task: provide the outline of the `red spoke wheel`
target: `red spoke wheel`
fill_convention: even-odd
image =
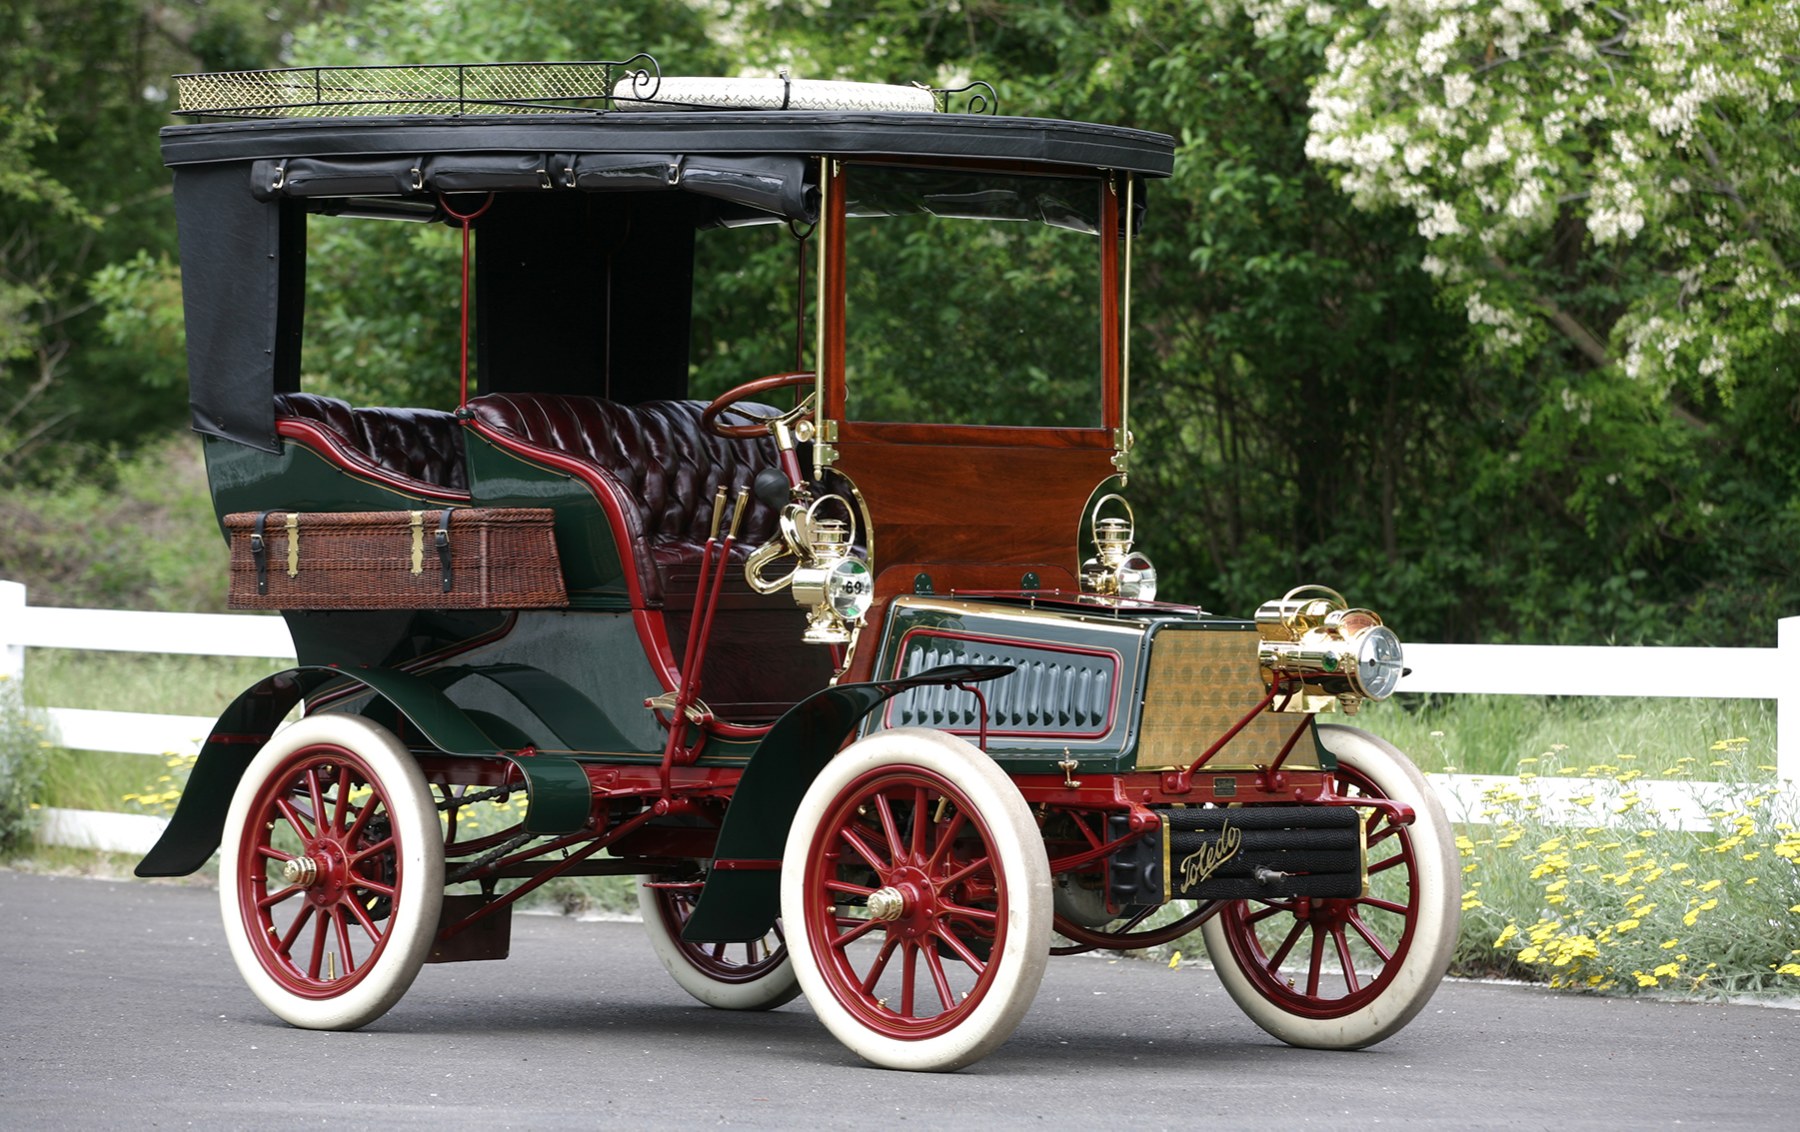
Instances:
[[[1202,928],[1222,984],[1245,1012],[1269,1033],[1295,1046],[1352,1050],[1379,1042],[1402,1028],[1427,1002],[1450,964],[1460,921],[1460,875],[1453,835],[1440,803],[1424,778],[1402,753],[1376,736],[1343,725],[1319,725],[1320,742],[1337,758],[1335,791],[1346,796],[1390,799],[1410,805],[1416,815],[1411,825],[1397,825],[1379,810],[1365,810],[1368,884],[1358,898],[1290,898],[1267,901],[1232,901]]]
[[[788,953],[781,922],[777,920],[770,932],[755,940],[725,943],[686,941],[681,934],[698,899],[698,889],[653,887],[664,878],[643,875],[638,878],[638,905],[654,952],[678,984],[700,1002],[724,1010],[766,1010],[785,1004],[801,993]]]
[[[430,949],[437,927],[443,892],[442,834],[432,796],[417,763],[392,734],[360,716],[329,714],[304,718],[275,735],[250,762],[233,796],[221,849],[221,908],[232,957],[248,986],[270,1010],[293,1025],[313,1029],[355,1029],[379,1017],[396,1003],[415,978]]]
[[[874,1065],[913,1070],[953,1070],[985,1056],[1008,1038],[1030,1005],[1047,964],[1052,911],[1047,857],[1033,818],[1016,788],[991,760],[960,738],[919,728],[878,732],[834,757],[807,792],[789,832],[781,881],[783,919],[792,938],[795,971],[815,1012],[840,1041]]]

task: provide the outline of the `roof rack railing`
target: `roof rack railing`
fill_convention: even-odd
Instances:
[[[625,60],[607,61],[309,67],[177,75],[177,116],[259,118],[562,113],[603,111],[618,98],[637,100],[654,97],[663,76],[655,58],[641,52]]]
[[[817,109],[995,114],[998,102],[993,86],[980,80],[952,89],[789,78],[785,70],[773,78],[665,78],[657,61],[645,52],[617,61],[310,67],[177,75],[177,116],[196,118],[257,118],[496,115],[515,114],[597,114],[612,110],[676,110]]]

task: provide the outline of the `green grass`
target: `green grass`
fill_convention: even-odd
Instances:
[[[282,662],[265,659],[122,653],[82,650],[30,649],[25,666],[25,702],[33,706],[216,717],[244,689],[279,667]],[[188,760],[163,756],[56,749],[45,768],[42,804],[54,807],[159,814],[171,812],[175,793],[185,780]]]
[[[147,654],[58,649],[29,649],[25,669],[25,702],[37,706],[204,716],[216,716],[243,690],[263,677],[284,667],[283,662],[269,659]]]
[[[1623,764],[1645,776],[1727,781],[1746,771],[1758,782],[1772,780],[1776,748],[1776,715],[1773,701],[1466,695],[1460,696],[1405,696],[1367,706],[1354,717],[1324,718],[1351,723],[1389,739],[1425,771],[1478,774],[1607,775]],[[1745,759],[1717,758],[1716,745],[1728,741]]]

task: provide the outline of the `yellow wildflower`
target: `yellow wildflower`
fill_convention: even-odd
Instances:
[[[1637,981],[1638,987],[1654,987],[1658,985],[1658,979],[1653,975],[1646,974],[1641,971],[1634,971],[1633,974]]]

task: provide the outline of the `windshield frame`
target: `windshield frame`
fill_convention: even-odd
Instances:
[[[846,352],[847,336],[847,207],[850,167],[892,165],[902,168],[1013,175],[1020,174],[1075,179],[1092,178],[1101,190],[1101,233],[1121,233],[1121,210],[1118,179],[1109,169],[1075,169],[1062,165],[939,160],[926,162],[860,157],[852,163],[829,159],[822,174],[824,235],[823,308],[818,345],[821,427],[827,443],[950,444],[983,446],[1096,449],[1115,450],[1122,419],[1121,239],[1101,237],[1096,267],[1099,272],[1099,381],[1101,388],[1101,420],[1095,427],[928,423],[857,420],[847,418]]]

